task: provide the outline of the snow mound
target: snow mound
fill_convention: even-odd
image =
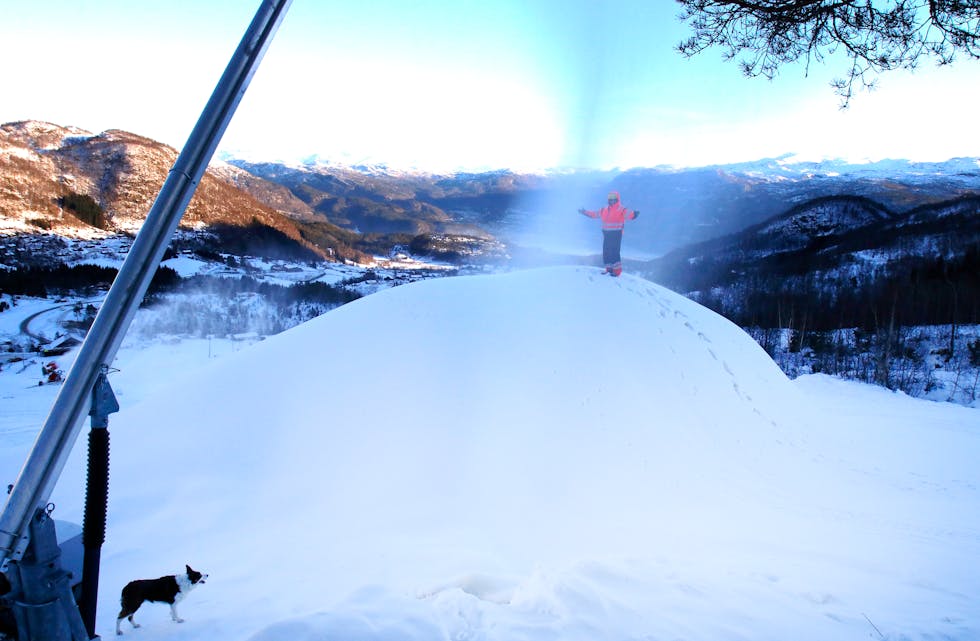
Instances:
[[[373,294],[192,373],[173,363],[170,388],[114,415],[110,534],[104,556],[100,621],[113,621],[118,590],[126,581],[192,566],[212,576],[181,608],[196,607],[194,636],[175,636],[163,608],[146,612],[141,638],[280,640],[486,638],[789,638],[805,619],[812,638],[833,638],[843,624],[852,635],[868,626],[848,600],[867,597],[869,580],[885,562],[875,528],[854,530],[850,515],[876,504],[878,484],[810,453],[801,395],[755,342],[729,321],[662,287],[628,275],[616,280],[585,267],[561,267],[506,274],[423,281]],[[125,389],[125,371],[115,375],[114,388]],[[834,592],[811,585],[815,575]],[[873,571],[853,570],[855,558]]]

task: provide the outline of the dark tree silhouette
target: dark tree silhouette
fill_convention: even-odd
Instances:
[[[690,57],[710,48],[721,47],[727,60],[738,59],[744,75],[772,79],[783,64],[803,61],[808,69],[811,62],[821,62],[829,55],[840,53],[847,57],[849,66],[843,77],[833,82],[845,108],[857,87],[872,87],[881,72],[902,68],[913,69],[924,60],[933,60],[940,65],[952,64],[958,55],[980,60],[980,0],[678,0],[684,9],[680,17],[693,29],[693,36],[676,46],[681,55]]]

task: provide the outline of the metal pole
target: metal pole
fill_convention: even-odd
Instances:
[[[29,525],[35,513],[45,505],[62,471],[72,446],[77,438],[92,390],[102,367],[111,363],[168,245],[169,241],[249,83],[292,0],[264,0],[232,58],[167,178],[108,294],[50,411],[0,516],[0,571],[5,571],[7,563],[21,559],[29,541]]]

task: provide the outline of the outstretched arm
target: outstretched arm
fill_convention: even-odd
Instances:
[[[585,208],[581,208],[577,211],[581,214],[587,216],[591,218],[599,218],[599,211],[590,211],[583,209]]]

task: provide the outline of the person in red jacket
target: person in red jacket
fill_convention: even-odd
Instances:
[[[620,196],[618,191],[611,191],[608,195],[608,205],[597,211],[589,211],[581,208],[578,212],[591,218],[598,218],[602,220],[603,242],[603,261],[605,265],[605,271],[613,276],[619,276],[622,272],[621,256],[620,252],[625,220],[635,220],[639,215],[639,211],[626,209],[620,202]]]

